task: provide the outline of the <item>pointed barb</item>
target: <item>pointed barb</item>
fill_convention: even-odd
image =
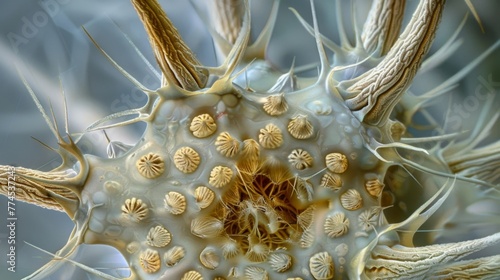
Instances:
[[[322,41],[326,47],[336,54],[343,55],[345,55],[346,51],[340,46],[334,42],[323,35],[320,35]],[[299,21],[301,25],[305,28],[307,32],[313,36],[314,36],[314,28],[300,15],[298,11],[293,8],[290,7],[289,9],[296,17]]]
[[[478,13],[477,12],[474,6],[470,0],[465,0],[466,3],[471,12],[479,25],[480,28],[483,33],[485,32],[483,25]]]
[[[117,62],[113,60],[109,54],[103,50],[91,35],[86,28],[82,26],[82,28],[85,33],[96,47],[105,57],[121,74],[141,90],[144,92],[151,92],[139,82],[131,75],[120,66]]]
[[[208,77],[208,72],[199,70],[200,63],[196,58],[194,54],[184,42],[180,35],[159,4],[156,0],[131,0],[149,36],[150,42],[157,61],[168,84],[173,84],[186,90],[193,91],[203,88],[206,84]]]
[[[117,278],[90,267],[73,260],[66,256],[61,256],[57,254],[52,253],[39,247],[25,241],[25,245],[26,244],[36,249],[53,257],[54,259],[46,265],[41,269],[24,279],[31,279],[35,277],[39,279],[42,277],[49,277],[50,273],[56,270],[57,267],[61,265],[62,260],[70,263],[76,266],[89,273],[97,276],[102,279],[115,280],[122,280],[119,278]]]
[[[346,29],[345,29],[343,17],[342,4],[341,6],[342,1],[338,0],[335,1],[336,7],[336,12],[335,10],[336,17],[337,27],[340,38],[341,43],[341,47],[344,49],[352,49],[352,46],[348,38]]]
[[[276,22],[279,9],[280,0],[274,0],[270,15],[263,29],[253,44],[248,47],[246,55],[247,60],[255,58],[263,59],[264,61],[266,55],[266,51],[268,46],[271,39],[272,34]]]
[[[322,81],[327,75],[330,68],[328,59],[325,50],[324,50],[320,32],[319,33],[319,28],[316,13],[314,2],[314,0],[310,0],[310,3],[312,12],[313,22],[314,32],[314,36],[316,40],[317,49],[320,57],[320,66],[321,66],[319,75],[318,76],[318,81]]]

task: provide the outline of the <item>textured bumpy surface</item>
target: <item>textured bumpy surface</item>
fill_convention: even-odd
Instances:
[[[473,131],[464,138],[453,134],[412,139],[406,128],[427,100],[443,92],[417,96],[407,92],[430,47],[444,7],[444,0],[421,0],[404,30],[400,32],[406,1],[374,0],[364,28],[359,27],[357,42],[353,47],[342,35],[340,46],[320,34],[312,1],[313,21],[312,26],[293,11],[316,41],[320,60],[317,78],[302,78],[293,67],[287,73],[276,70],[264,58],[280,1],[275,1],[268,23],[255,43],[250,43],[250,14],[248,1],[228,0],[212,1],[194,6],[214,11],[208,16],[200,13],[215,29],[209,28],[224,60],[219,68],[201,66],[156,0],[131,0],[144,25],[162,73],[162,88],[148,90],[127,73],[102,49],[103,55],[147,95],[148,101],[144,107],[114,114],[90,124],[88,132],[144,121],[147,125],[141,139],[133,147],[114,140],[109,143],[107,158],[83,154],[78,147],[78,138],[62,136],[43,108],[39,107],[58,141],[63,164],[49,173],[16,167],[18,199],[67,213],[77,225],[67,244],[54,259],[27,279],[45,279],[81,244],[107,244],[119,250],[130,265],[130,279],[412,279],[491,278],[500,273],[499,255],[463,261],[466,256],[500,242],[500,233],[473,239],[441,244],[433,243],[442,231],[422,233],[417,247],[415,236],[423,224],[430,228],[454,231],[459,223],[472,219],[489,221],[489,217],[461,213],[462,209],[486,198],[498,200],[498,175],[500,163],[500,141],[476,147],[489,133]],[[14,168],[0,165],[2,194],[8,193],[8,178]],[[496,122],[496,113],[492,120],[478,122],[478,130],[488,130]],[[89,267],[81,267],[105,279],[116,279]],[[424,149],[418,145],[427,142],[436,143],[432,149]],[[333,60],[326,56],[324,45],[334,52]],[[485,174],[478,169],[488,165],[492,171]],[[457,137],[455,141],[445,142],[451,137]]]

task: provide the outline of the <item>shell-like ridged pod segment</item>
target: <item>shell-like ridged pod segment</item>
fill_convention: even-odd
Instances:
[[[344,154],[338,153],[329,153],[325,158],[325,163],[328,169],[333,172],[338,174],[342,173],[346,171],[348,167],[348,162],[347,158]]]
[[[215,198],[215,194],[212,190],[207,187],[203,186],[200,186],[195,189],[194,194],[195,199],[198,206],[202,209],[203,209],[211,205],[211,204]]]
[[[170,243],[171,239],[171,235],[169,231],[167,229],[162,226],[158,226],[151,228],[149,232],[146,239],[146,244],[153,247],[159,247],[159,248],[167,246]]]
[[[313,159],[311,155],[306,151],[302,149],[296,149],[292,151],[292,152],[288,157],[288,159],[291,165],[295,168],[299,170],[302,170],[311,167],[313,163]]]
[[[292,258],[290,255],[282,253],[275,253],[270,255],[269,260],[270,265],[273,270],[277,272],[282,273],[288,270],[292,265]]]
[[[174,266],[176,264],[184,258],[185,254],[185,250],[183,247],[179,246],[174,246],[174,247],[167,251],[164,255],[164,261],[167,266],[170,267]]]
[[[321,180],[321,186],[327,188],[337,191],[342,187],[342,178],[338,175],[333,173],[327,172],[323,175],[323,176]]]
[[[307,116],[303,115],[298,115],[291,120],[288,125],[288,131],[294,138],[299,139],[306,139],[310,138],[313,134],[314,131],[313,126],[309,120],[307,120]]]
[[[364,231],[368,232],[374,229],[379,223],[379,219],[382,208],[380,207],[373,207],[369,209],[364,211],[359,215],[358,219],[359,227]]]
[[[223,255],[225,259],[229,259],[234,257],[240,254],[240,249],[237,242],[231,239],[225,239],[221,246]]]
[[[348,232],[350,223],[348,218],[347,218],[343,212],[338,212],[336,213],[335,213],[331,216],[327,217],[324,224],[324,230],[328,237],[333,238],[340,237],[344,235]]]
[[[372,197],[377,198],[381,196],[384,186],[384,184],[377,179],[370,179],[365,182],[365,188],[366,190]]]
[[[334,273],[334,264],[332,258],[328,252],[321,252],[312,256],[309,261],[309,265],[310,271],[313,276],[316,280],[324,280],[333,279]]]
[[[238,153],[240,145],[240,142],[236,139],[231,136],[228,132],[222,132],[217,138],[215,143],[216,147],[216,150],[226,157],[232,157]]]
[[[218,236],[223,231],[224,227],[223,222],[213,217],[207,216],[202,217],[197,217],[191,221],[191,232],[192,234],[201,238],[213,238]]]
[[[288,105],[285,99],[283,94],[280,94],[276,95],[267,96],[266,101],[263,105],[263,110],[264,108],[265,112],[272,116],[276,116],[280,115],[284,113],[288,110]]]
[[[146,178],[151,179],[156,178],[163,174],[165,170],[165,165],[164,161],[161,156],[153,153],[148,154],[143,156],[136,162],[136,167],[140,174]]]
[[[217,188],[221,188],[227,185],[231,180],[233,175],[233,171],[228,167],[222,166],[217,166],[212,169],[212,170],[210,174],[209,181],[210,185],[211,185]]]
[[[205,267],[212,270],[218,267],[220,262],[220,257],[218,256],[213,248],[207,247],[201,253],[199,257],[200,261],[204,267]]]
[[[144,219],[148,216],[149,212],[149,210],[147,204],[145,203],[140,199],[134,197],[130,199],[127,199],[124,203],[121,208],[122,214],[123,215],[136,222],[138,222]]]
[[[245,255],[249,261],[253,262],[262,262],[266,261],[268,256],[270,252],[269,247],[264,244],[253,244],[255,245],[251,245],[251,246]]]
[[[362,207],[363,203],[362,197],[358,191],[354,189],[349,189],[340,196],[340,200],[341,204],[345,209],[353,211],[358,209]]]
[[[166,194],[164,199],[165,207],[171,214],[176,215],[178,215],[183,214],[186,208],[186,200],[185,196],[180,193],[172,191]]]
[[[301,247],[304,248],[308,248],[312,246],[315,240],[315,235],[312,227],[308,227],[310,228],[305,229],[302,234],[299,242]]]
[[[203,278],[201,274],[198,272],[193,270],[185,273],[181,279],[182,280],[203,280]]]
[[[316,206],[315,205],[311,205],[307,208],[297,216],[297,224],[304,230],[310,227],[314,220],[314,215],[316,208]]]
[[[158,251],[150,249],[146,249],[148,250],[141,252],[139,259],[140,264],[143,270],[148,273],[153,273],[157,272],[160,268],[161,266],[160,257]]]
[[[259,142],[264,148],[271,149],[279,148],[283,143],[283,136],[281,131],[276,125],[272,124],[267,124],[264,129],[260,129],[259,138]]]
[[[246,158],[250,158],[253,160],[257,160],[260,156],[260,147],[258,143],[253,139],[247,139],[243,141],[242,155]]]
[[[312,197],[314,190],[314,188],[310,180],[309,180],[299,177],[295,180],[294,190],[296,193],[296,198],[304,202],[307,201],[312,201]]]
[[[202,138],[203,138],[207,137],[211,135],[216,131],[217,127],[217,126],[213,118],[208,114],[202,114],[197,116],[192,120],[192,121],[190,125],[190,129],[195,137]]]
[[[265,162],[260,166],[262,171],[266,172],[266,176],[268,176],[271,181],[276,184],[280,184],[288,180],[293,176],[290,171],[288,165],[283,162],[277,157],[272,156],[270,157],[266,157]]]
[[[174,155],[174,163],[177,169],[186,174],[193,173],[198,167],[200,163],[200,157],[199,155],[193,148],[189,147],[182,147],[178,149]]]
[[[255,266],[250,266],[245,269],[245,274],[246,278],[244,279],[261,280],[268,280],[269,278],[267,271],[263,268]]]
[[[132,254],[138,251],[140,247],[140,243],[135,241],[134,241],[130,243],[129,243],[126,248],[126,251],[131,254]]]
[[[238,163],[238,167],[240,171],[247,172],[252,174],[256,172],[259,167],[260,149],[260,145],[253,139],[247,139],[243,141],[243,146],[240,159]]]

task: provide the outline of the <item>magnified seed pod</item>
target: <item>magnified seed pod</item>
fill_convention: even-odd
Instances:
[[[116,253],[101,251],[98,258],[85,262],[89,269],[74,269],[76,262],[52,261],[41,267],[21,267],[34,272],[25,279],[69,278],[74,279],[100,278],[213,280],[232,279],[399,279],[474,278],[496,279],[500,273],[500,224],[493,219],[499,211],[500,145],[496,131],[500,118],[496,89],[499,85],[487,71],[471,72],[480,61],[500,50],[496,36],[468,36],[469,40],[460,40],[460,31],[477,30],[466,25],[477,23],[458,19],[468,8],[475,17],[484,19],[485,2],[476,11],[469,0],[465,6],[443,0],[392,0],[352,1],[352,6],[339,1],[332,8],[331,1],[214,0],[210,1],[132,0],[113,10],[116,1],[74,1],[63,7],[43,2],[46,11],[58,12],[54,20],[64,20],[63,24],[49,24],[43,27],[43,36],[29,36],[43,20],[40,13],[9,13],[9,5],[19,5],[18,1],[5,1],[3,33],[13,46],[1,50],[10,60],[31,63],[31,73],[24,78],[25,67],[18,68],[21,88],[12,90],[9,85],[12,69],[6,66],[7,75],[0,75],[6,92],[28,93],[47,126],[40,126],[34,117],[25,123],[26,110],[9,100],[9,94],[0,94],[0,114],[13,114],[0,119],[5,134],[22,136],[29,128],[34,137],[48,138],[39,128],[54,136],[49,146],[61,157],[57,163],[15,141],[33,165],[44,167],[42,171],[9,164],[22,163],[24,157],[3,143],[0,156],[0,201],[9,201],[9,217],[26,207],[21,201],[66,213],[69,219],[55,219],[43,212],[34,234],[43,234],[42,227],[61,229],[56,223],[70,222],[75,229],[58,255],[69,256],[85,243],[110,245],[123,254],[126,266],[114,261]],[[105,67],[80,54],[69,53],[88,43],[72,33],[82,14],[74,14],[84,3],[106,13],[106,17],[86,18],[83,30],[106,61],[115,67]],[[83,89],[77,99],[45,104],[58,80],[49,77],[61,76],[61,84],[70,91]],[[440,65],[448,57],[463,70],[445,80]],[[110,95],[83,96],[86,91],[110,92],[109,84],[117,87],[120,97],[109,104]],[[481,55],[472,44],[481,38],[494,43]],[[125,31],[146,30],[147,40],[139,34],[121,34],[114,24],[116,18]],[[337,19],[338,35],[330,40],[326,26],[333,27]],[[291,6],[295,20],[283,15],[283,6]],[[130,82],[135,89],[132,95],[119,89]],[[479,86],[467,96],[459,93],[475,83]],[[75,109],[89,112],[89,116],[73,117]],[[461,64],[463,53],[472,57],[470,65]],[[107,68],[125,76],[115,81],[116,75],[102,72]],[[56,241],[50,235],[38,238],[49,244]],[[452,86],[462,78],[469,79],[466,86]],[[102,248],[93,245],[82,257]],[[40,61],[63,66],[45,68]],[[437,34],[438,23],[450,20]],[[134,10],[139,21],[127,20]],[[64,27],[63,32],[53,32],[52,26]],[[88,140],[94,146],[108,149],[88,149]],[[97,71],[83,68],[99,64]],[[449,99],[442,93],[455,90]],[[345,20],[358,25],[344,27]],[[451,6],[450,15],[440,16]],[[144,28],[131,26],[142,21]],[[101,263],[114,265],[103,270]],[[82,78],[81,71],[93,74]],[[262,31],[254,30],[255,21]],[[470,230],[476,224],[480,230]]]
[[[268,247],[264,244],[254,244],[250,246],[250,247],[246,254],[245,253],[246,258],[252,262],[262,262],[266,261],[268,256],[269,256],[270,251]]]
[[[147,250],[141,253],[139,257],[140,264],[144,271],[148,273],[153,273],[157,272],[160,268],[161,266],[160,259],[158,251],[150,249],[147,249]]]
[[[253,139],[247,139],[243,141],[242,155],[243,155],[246,157],[248,157],[253,160],[257,160],[259,158],[260,154],[260,147],[258,143]]]
[[[145,219],[148,215],[149,211],[147,204],[145,203],[140,199],[134,197],[126,200],[121,209],[122,211],[122,215],[123,215],[136,222],[138,222]]]
[[[196,116],[192,121],[190,125],[190,130],[192,131],[193,135],[199,138],[203,138],[207,137],[211,135],[216,131],[217,127],[217,126],[213,118],[208,114],[203,114]]]
[[[338,174],[342,173],[346,171],[348,167],[348,163],[347,158],[346,156],[340,153],[329,153],[325,158],[325,162],[328,169],[333,172]]]
[[[267,280],[269,279],[268,272],[264,269],[260,267],[254,266],[247,266],[249,267],[245,268],[245,275],[247,279],[263,280]]]
[[[186,209],[186,205],[187,205],[185,196],[180,193],[171,191],[173,192],[166,193],[164,201],[165,205],[165,207],[170,213],[174,215],[179,215],[183,213]]]
[[[171,267],[175,265],[185,257],[185,250],[183,247],[179,246],[174,246],[166,252],[165,251],[164,258],[163,257],[165,264],[169,267]]]
[[[310,138],[313,134],[314,129],[311,123],[307,118],[307,116],[303,115],[298,115],[291,120],[288,125],[288,131],[294,138],[299,139],[306,139]]]
[[[265,112],[272,116],[276,116],[280,115],[284,113],[288,110],[288,105],[284,97],[284,95],[280,94],[276,95],[272,95],[266,98],[266,102],[264,103],[263,108]]]
[[[240,254],[240,250],[239,246],[237,242],[231,239],[227,238],[225,238],[221,246],[223,255],[225,259],[230,259]]]
[[[299,243],[302,248],[309,248],[314,244],[315,238],[315,234],[312,227],[307,227],[303,232],[300,239]]]
[[[217,151],[221,153],[223,155],[227,157],[232,157],[238,153],[240,145],[239,141],[231,136],[228,132],[222,132],[217,138],[215,143]]]
[[[149,153],[149,154],[143,156],[136,162],[136,166],[140,174],[146,178],[151,179],[156,178],[163,174],[165,170],[165,164],[162,158],[158,155],[153,153]]]
[[[302,229],[306,229],[310,227],[310,226],[314,221],[314,215],[316,208],[316,206],[315,205],[311,205],[303,211],[297,216],[297,223]]]
[[[345,209],[350,210],[356,210],[362,207],[363,203],[362,197],[358,191],[354,189],[349,189],[340,196],[340,200],[341,204]]]
[[[251,174],[255,173],[259,167],[260,149],[260,145],[253,139],[247,139],[243,141],[243,146],[241,154],[241,158],[238,163],[238,167],[241,171],[250,173]]]
[[[292,265],[292,259],[290,255],[282,253],[274,253],[270,255],[269,260],[270,265],[273,270],[277,272],[282,273],[288,270]]]
[[[283,138],[281,130],[275,125],[273,124],[267,124],[264,129],[260,129],[259,139],[259,143],[260,143],[262,147],[269,149],[274,149],[280,147],[283,143]]]
[[[321,279],[333,279],[334,271],[334,266],[332,258],[328,252],[321,252],[312,256],[309,261],[309,265],[310,271],[314,278],[318,280]]]
[[[377,198],[381,196],[384,186],[384,184],[377,179],[370,179],[372,180],[367,180],[365,183],[365,188],[366,190],[372,197]]]
[[[368,232],[374,229],[379,223],[379,216],[382,210],[382,208],[378,207],[373,207],[364,211],[358,216],[358,220],[359,226],[362,230]]]
[[[215,196],[214,192],[210,189],[204,186],[200,186],[195,189],[194,195],[196,202],[201,209],[203,209],[211,205],[211,204],[215,198]]]
[[[218,267],[220,262],[220,258],[212,247],[206,247],[200,254],[199,259],[203,266],[207,268],[212,270]]]
[[[193,173],[197,169],[199,165],[201,160],[199,155],[193,148],[187,147],[180,147],[182,148],[178,149],[174,155],[174,163],[177,169],[184,173]]]
[[[313,159],[311,155],[306,151],[302,149],[296,149],[292,151],[292,152],[288,157],[288,159],[291,165],[295,168],[299,170],[302,170],[311,167],[313,163]]]
[[[209,238],[213,238],[219,235],[222,231],[224,226],[222,222],[214,217],[207,216],[205,217],[197,217],[191,221],[191,233],[196,236],[204,239]]]
[[[185,273],[181,279],[182,280],[203,280],[203,278],[201,274],[198,272],[193,270]]]
[[[212,169],[212,170],[210,174],[209,181],[210,185],[211,185],[217,188],[221,188],[227,185],[231,180],[233,175],[233,171],[228,167],[222,166],[217,166]]]
[[[342,186],[342,178],[338,175],[333,173],[327,172],[323,175],[323,176],[321,180],[321,186],[335,191],[339,190]]]
[[[324,224],[324,230],[328,237],[333,238],[340,237],[344,235],[348,232],[350,223],[348,218],[346,218],[345,214],[341,212],[337,212],[332,215],[327,217]]]
[[[168,245],[170,243],[171,239],[171,235],[169,231],[163,227],[161,226],[157,226],[152,228],[149,230],[146,240],[146,244],[153,247],[164,247]]]

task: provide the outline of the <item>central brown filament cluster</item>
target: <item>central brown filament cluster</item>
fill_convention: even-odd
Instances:
[[[238,176],[233,185],[226,193],[222,199],[223,203],[217,209],[217,216],[223,221],[226,234],[236,242],[249,260],[259,262],[267,256],[266,252],[281,248],[299,240],[303,231],[298,222],[301,210],[296,208],[293,203],[294,187],[296,181],[285,166],[273,164],[272,161],[259,160],[259,163],[251,164],[247,158],[238,163]]]

